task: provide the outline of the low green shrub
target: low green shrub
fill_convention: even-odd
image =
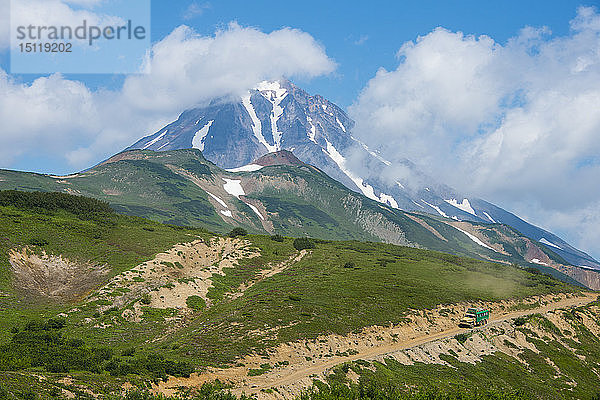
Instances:
[[[239,236],[243,236],[247,235],[247,231],[244,229],[240,227],[235,227],[237,228],[233,228],[229,233],[228,236],[234,238]]]
[[[285,238],[281,235],[280,234],[276,234],[276,235],[271,236],[271,240],[278,242],[284,242]]]
[[[313,249],[316,247],[314,241],[308,238],[298,238],[294,240],[293,245],[297,250],[309,249]]]
[[[192,295],[187,298],[186,303],[189,308],[196,310],[202,310],[206,308],[206,304],[205,300],[201,297],[196,295]]]

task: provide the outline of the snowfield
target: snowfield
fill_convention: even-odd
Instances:
[[[497,253],[498,253],[498,251],[484,243],[478,238],[470,233],[464,230],[452,225],[450,225],[464,234],[469,237],[472,241],[481,246],[491,250]]]
[[[259,211],[254,205],[245,202],[245,204],[251,208],[259,217],[261,220],[265,220],[265,219]]]
[[[263,168],[263,166],[256,164],[249,164],[236,168],[230,169],[226,169],[226,171],[231,172],[252,172],[257,171]]]
[[[562,250],[563,249],[559,246],[551,242],[544,238],[541,238],[539,241],[539,242]]]
[[[146,144],[143,148],[143,149],[147,149],[148,148],[163,138],[168,132],[168,131],[166,128],[160,135]],[[163,146],[164,148],[164,145]]]
[[[444,217],[449,218],[447,214],[446,214],[437,206],[431,204],[422,199],[421,200],[422,202],[432,208],[436,210],[440,215]],[[426,188],[424,189],[428,190],[430,189]]]
[[[227,204],[220,198],[217,196],[207,191],[207,194],[210,196],[220,204],[223,206],[223,207],[228,208]]]
[[[456,199],[445,199],[446,202],[451,205],[455,207],[472,215],[477,216],[474,209],[472,208],[468,199],[464,198],[460,204]]]
[[[375,193],[373,187],[367,183],[361,178],[356,176],[346,168],[346,160],[329,141],[325,139],[327,148],[321,150],[326,154],[337,164],[341,171],[351,179],[366,197],[381,203],[387,204],[394,208],[398,208],[398,204],[393,197],[383,193],[378,197]]]
[[[204,149],[204,145],[205,139],[208,134],[214,120],[211,120],[199,130],[197,131],[192,140],[192,147],[198,149],[201,151],[205,150]]]
[[[241,185],[241,180],[234,180],[225,178],[221,178],[226,182],[223,186],[224,190],[229,194],[234,196],[239,199],[239,197],[245,195],[245,193]]]

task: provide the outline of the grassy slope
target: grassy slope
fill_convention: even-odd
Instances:
[[[8,249],[28,246],[38,253],[45,251],[50,254],[62,255],[73,261],[86,262],[90,261],[94,264],[109,264],[113,276],[153,257],[156,253],[169,249],[176,243],[192,241],[196,235],[207,235],[206,231],[199,229],[190,229],[160,224],[142,218],[116,215],[90,220],[83,220],[70,213],[62,211],[42,213],[29,210],[16,209],[12,207],[0,207],[0,291],[6,295],[0,298],[0,341],[6,340],[10,326],[28,317],[47,317],[66,309],[70,306],[25,295],[12,285],[12,277],[8,255]],[[42,247],[30,245],[32,240],[44,240],[49,243]]]
[[[518,329],[540,352],[525,350],[519,356],[526,365],[502,353],[484,356],[482,362],[473,364],[459,362],[453,355],[441,356],[449,365],[416,364],[412,366],[403,365],[392,359],[388,359],[383,363],[353,363],[344,367],[339,367],[328,383],[334,386],[345,381],[345,371],[349,367],[359,374],[365,384],[377,387],[382,391],[392,387],[404,388],[409,387],[426,388],[435,392],[482,391],[492,389],[505,393],[518,388],[522,390],[524,398],[558,399],[593,399],[600,394],[597,371],[600,366],[600,339],[584,326],[580,319],[583,315],[594,320],[598,320],[598,308],[600,301],[563,314],[569,316],[570,330],[561,331],[547,319],[539,314],[535,314],[522,319],[523,326]],[[540,337],[530,330],[529,326],[540,328],[547,333]],[[547,359],[559,368],[560,374],[548,363]],[[555,339],[553,333],[562,336],[561,342]],[[353,396],[340,396],[348,399]]]
[[[524,264],[523,258],[516,249],[506,256],[480,246],[466,236],[434,216],[422,215],[417,216],[440,232],[448,241],[442,241],[401,211],[392,209],[353,192],[314,167],[271,166],[254,173],[230,174],[204,159],[200,151],[192,149],[166,152],[138,151],[115,156],[140,159],[125,159],[98,166],[76,177],[62,179],[28,173],[0,170],[0,189],[60,191],[72,191],[107,201],[120,213],[145,217],[156,221],[181,225],[200,226],[215,232],[222,233],[229,231],[232,225],[221,217],[209,201],[208,195],[190,180],[173,171],[175,166],[217,186],[224,184],[219,176],[244,177],[256,181],[249,184],[248,198],[260,200],[270,214],[276,233],[293,236],[308,236],[331,240],[383,241],[371,231],[366,230],[364,225],[381,233],[383,226],[398,225],[409,242],[428,249],[469,257],[495,259],[510,263]],[[255,233],[265,233],[255,213],[241,201],[233,198],[229,199],[246,218],[236,223]],[[572,279],[553,269],[547,267],[545,271],[567,282],[574,283]],[[510,237],[518,237],[518,233],[510,231]],[[540,270],[544,266],[530,265]]]
[[[193,357],[199,364],[231,363],[237,355],[302,338],[314,338],[320,334],[331,333],[343,334],[365,326],[400,321],[408,310],[427,308],[440,304],[480,300],[493,300],[566,290],[570,290],[568,286],[543,276],[536,276],[516,268],[422,250],[383,244],[352,242],[324,242],[319,244],[310,256],[281,273],[250,288],[243,297],[230,302],[221,302],[201,315],[187,328],[169,338],[179,346],[176,350],[168,350],[173,357],[185,353]],[[276,336],[252,335],[251,331],[282,327]],[[260,247],[268,251],[285,245],[264,242]],[[354,268],[343,267],[349,261],[356,263]]]
[[[172,311],[155,311],[139,323],[125,321],[118,312],[97,313],[97,304],[81,306],[68,317],[68,334],[92,344],[109,345],[118,352],[124,348],[137,347],[139,352],[157,351],[169,358],[192,361],[198,365],[227,365],[238,356],[286,341],[309,338],[328,332],[346,333],[364,326],[400,321],[409,308],[420,309],[443,303],[476,300],[491,300],[567,290],[571,287],[543,276],[530,274],[520,269],[430,251],[376,243],[319,241],[311,255],[282,272],[253,286],[240,298],[230,301],[222,296],[254,276],[265,264],[281,262],[296,252],[290,238],[281,243],[264,236],[248,236],[249,240],[261,250],[261,257],[242,261],[239,268],[225,270],[226,276],[215,276],[215,286],[208,294],[216,302],[212,308],[195,313],[180,330],[163,337],[165,329],[171,325],[163,319]],[[6,251],[27,244],[33,239],[48,240],[44,250],[77,260],[111,264],[113,274],[126,270],[179,242],[192,240],[196,236],[210,237],[206,231],[185,229],[163,225],[139,218],[114,215],[105,219],[83,220],[63,211],[44,213],[4,207],[0,209],[0,252],[1,290],[10,296],[1,299],[0,326],[6,337],[11,326],[22,325],[24,318],[47,317],[71,308],[74,304],[60,304],[25,296],[12,286]],[[119,383],[116,379],[76,373],[76,377],[96,385],[99,379],[116,388]],[[252,335],[252,330],[281,327],[276,336]],[[92,318],[95,323],[113,325],[105,329],[92,329],[93,324],[79,324],[85,318]],[[6,379],[20,381],[16,374],[6,374]],[[343,267],[349,260],[355,264],[351,269]]]
[[[239,268],[227,270],[225,277],[215,276],[215,287],[209,293],[217,305],[202,313],[198,313],[189,330],[203,326],[206,333],[200,343],[186,342],[185,333],[176,338],[183,346],[194,346],[192,352],[202,364],[214,360],[203,348],[209,342],[214,346],[225,346],[231,354],[223,353],[218,359],[223,362],[231,361],[238,351],[244,352],[253,347],[274,344],[272,340],[251,340],[229,348],[225,345],[251,330],[266,326],[285,325],[299,321],[294,327],[281,330],[276,341],[285,341],[327,332],[344,333],[363,326],[399,320],[408,308],[427,308],[442,303],[483,299],[488,300],[522,296],[566,289],[566,285],[514,268],[424,250],[374,243],[346,242],[320,242],[312,254],[283,272],[253,286],[241,297],[232,301],[221,301],[223,293],[233,290],[252,277],[267,264],[280,262],[295,252],[288,238],[282,244],[263,236],[250,236],[250,240],[261,250],[261,258],[242,261]],[[65,212],[41,213],[4,207],[0,209],[0,243],[1,290],[10,295],[0,300],[5,309],[0,316],[1,323],[5,327],[45,305],[55,312],[68,306],[24,297],[12,287],[7,251],[30,243],[32,239],[45,239],[49,244],[35,250],[64,256],[70,259],[110,265],[113,275],[132,267],[179,242],[193,240],[197,235],[208,236],[207,231],[186,229],[163,225],[139,218],[114,215],[100,220],[82,220]],[[161,330],[162,314],[155,317],[157,324],[141,328],[135,324],[117,320],[119,315],[103,315],[96,318],[105,323],[113,322],[114,329],[102,330],[101,335],[73,326],[80,333],[102,342],[123,336],[141,342]],[[74,322],[89,317],[95,312],[95,305],[90,305],[73,314]],[[238,321],[241,325],[234,331],[225,333],[218,328]],[[343,268],[346,261],[354,261],[355,268]],[[31,301],[28,307],[21,307],[25,301]]]

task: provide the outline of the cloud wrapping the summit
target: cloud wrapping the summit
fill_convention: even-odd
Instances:
[[[0,70],[0,120],[4,145],[0,150],[0,167],[11,167],[19,157],[34,157],[38,154],[51,155],[67,160],[74,169],[86,168],[172,121],[184,110],[221,98],[240,95],[262,80],[286,77],[313,77],[329,73],[337,67],[322,47],[308,34],[296,29],[284,28],[268,33],[233,23],[211,36],[200,36],[189,27],[180,26],[169,35],[154,45],[140,69],[147,73],[128,76],[119,90],[90,90],[83,83],[67,79],[59,74],[37,79],[30,84],[22,84],[12,78],[4,71]]]
[[[532,207],[521,210],[540,225],[561,230],[560,217],[548,221],[544,216],[573,213],[598,206],[600,198],[600,108],[600,16],[594,8],[580,6],[567,36],[555,37],[545,28],[526,28],[502,45],[486,35],[477,37],[440,28],[401,47],[398,53],[399,66],[393,71],[381,70],[371,79],[349,111],[358,124],[354,134],[389,159],[410,158],[428,173],[468,194],[474,194],[511,207],[517,199],[528,202]],[[588,211],[586,215],[599,215]]]
[[[130,103],[141,109],[160,111],[180,111],[192,105],[231,95],[238,96],[262,80],[284,77],[314,77],[332,72],[337,66],[326,54],[323,48],[308,34],[296,29],[284,28],[267,34],[255,28],[242,27],[236,23],[230,23],[226,30],[221,30],[211,37],[200,36],[187,26],[180,26],[164,39],[154,45],[150,56],[143,68],[149,74],[129,77],[126,81],[122,93]]]

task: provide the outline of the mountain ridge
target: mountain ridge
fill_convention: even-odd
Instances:
[[[573,267],[558,254],[544,245],[521,234],[507,225],[461,221],[420,212],[406,212],[379,203],[349,189],[317,168],[307,164],[258,166],[258,169],[232,172],[220,168],[207,160],[197,148],[160,152],[141,150],[130,150],[114,156],[102,164],[85,172],[65,177],[60,177],[0,170],[0,189],[57,191],[86,196],[108,201],[114,209],[121,213],[148,218],[161,222],[178,225],[199,226],[222,234],[239,226],[256,233],[279,234],[296,237],[307,236],[328,240],[356,240],[388,243],[432,250],[507,264],[515,263],[538,269],[567,281],[600,288],[597,272],[587,271]],[[282,158],[275,154],[266,158]]]
[[[140,139],[126,150],[139,149],[161,151],[198,147],[206,158],[220,167],[234,171],[252,163],[262,156],[274,151],[288,150],[304,163],[315,166],[347,187],[371,199],[398,209],[415,212],[424,212],[454,219],[485,223],[505,223],[558,253],[570,263],[577,266],[600,269],[600,263],[586,253],[572,246],[554,234],[529,223],[515,215],[487,201],[462,194],[419,171],[415,164],[406,159],[393,165],[351,135],[354,123],[343,110],[320,95],[311,96],[288,80],[260,83],[237,101],[228,103],[214,102],[207,107],[188,110],[182,113],[178,119],[152,135]]]

